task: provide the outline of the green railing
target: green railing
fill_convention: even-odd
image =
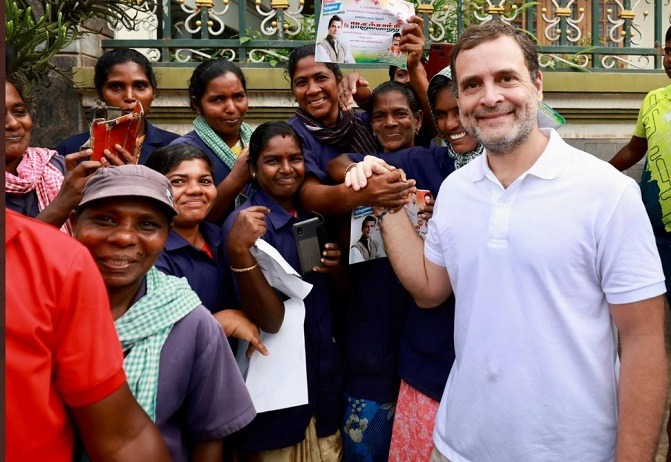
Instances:
[[[452,42],[470,24],[494,19],[503,20],[526,30],[538,40],[539,59],[543,70],[564,70],[569,69],[594,71],[655,72],[661,68],[661,49],[671,10],[668,0],[632,0],[541,0],[527,3],[517,0],[415,0],[416,10],[425,19],[425,33],[433,42]],[[314,18],[319,16],[322,1],[286,0],[263,0],[235,3],[230,0],[158,0],[154,5],[147,3],[144,18],[136,22],[136,33],[144,33],[152,37],[103,40],[103,48],[128,47],[141,48],[154,61],[166,66],[193,66],[199,61],[217,56],[243,63],[248,67],[280,66],[292,48],[314,41]]]

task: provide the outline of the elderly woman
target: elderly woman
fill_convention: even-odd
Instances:
[[[224,437],[242,428],[254,418],[255,411],[223,331],[185,280],[162,274],[154,266],[165,245],[175,215],[170,184],[166,177],[140,164],[99,169],[87,184],[79,206],[72,216],[75,237],[89,249],[104,279],[116,328],[125,354],[124,366],[133,394],[159,428],[175,461],[220,461]]]

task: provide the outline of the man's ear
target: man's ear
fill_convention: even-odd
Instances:
[[[537,71],[536,79],[534,83],[534,85],[537,91],[537,99],[539,102],[543,100],[543,75],[541,71]]]

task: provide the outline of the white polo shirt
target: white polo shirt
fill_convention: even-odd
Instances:
[[[617,425],[617,385],[619,373],[616,330],[611,320],[608,303],[619,304],[647,299],[665,293],[664,278],[652,231],[635,182],[606,163],[565,143],[554,130],[543,130],[551,139],[537,163],[505,190],[490,169],[484,154],[448,177],[441,186],[425,246],[425,255],[430,261],[447,268],[456,298],[455,340],[456,358],[443,395],[434,430],[435,447],[452,462],[559,460],[605,461],[614,459]]]

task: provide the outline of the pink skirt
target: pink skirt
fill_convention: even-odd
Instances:
[[[391,445],[389,457],[390,462],[429,461],[434,448],[433,439],[433,431],[436,416],[440,402],[434,400],[408,385],[405,381],[402,380],[397,403],[395,419],[393,425]]]

